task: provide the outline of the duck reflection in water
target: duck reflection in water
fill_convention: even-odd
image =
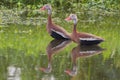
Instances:
[[[47,68],[43,68],[43,67],[39,69],[42,71],[46,73],[50,73],[52,70],[51,60],[53,55],[59,52],[64,49],[67,45],[71,43],[71,41],[69,40],[58,40],[54,39],[56,40],[52,40],[48,45],[46,49],[47,54],[48,58],[48,67]]]
[[[77,75],[78,71],[77,64],[77,59],[79,58],[83,58],[90,57],[94,55],[96,55],[102,53],[103,50],[105,50],[100,47],[96,45],[92,46],[87,46],[81,45],[83,46],[78,45],[78,46],[73,48],[71,52],[71,57],[73,66],[72,70],[65,70],[65,74],[66,73],[71,76],[73,76]]]

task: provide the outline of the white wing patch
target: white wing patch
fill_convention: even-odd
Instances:
[[[96,52],[97,51],[81,51],[78,53],[85,54],[87,53],[92,54]]]
[[[99,39],[93,38],[78,38],[81,40],[92,41],[97,40]]]
[[[50,29],[53,31],[65,38],[69,38],[64,35],[64,34],[53,29]]]
[[[66,41],[63,42],[59,45],[52,48],[52,50],[56,48],[58,48],[64,45]]]

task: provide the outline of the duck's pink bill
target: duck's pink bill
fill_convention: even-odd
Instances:
[[[72,19],[69,17],[68,17],[64,20],[69,21]]]
[[[40,68],[41,71],[44,71],[46,69],[44,68]]]
[[[65,70],[64,72],[68,74],[70,73],[70,70]]]
[[[45,9],[44,5],[41,9],[40,7],[40,10],[45,10]]]

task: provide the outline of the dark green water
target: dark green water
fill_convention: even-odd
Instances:
[[[26,26],[27,25],[10,24],[4,25],[0,25],[0,80],[119,80],[120,78],[120,47],[120,20],[119,15],[112,15],[114,16],[109,15],[103,16],[98,19],[99,14],[97,17],[91,17],[97,21],[93,21],[87,20],[87,18],[92,15],[84,16],[85,17],[81,16],[78,25],[77,30],[80,31],[91,33],[102,37],[106,40],[98,46],[79,46],[73,42],[71,41],[53,41],[53,38],[50,37],[46,31],[44,20],[40,20],[41,25],[38,25],[34,26],[30,24]],[[67,31],[71,32],[72,28],[72,24],[68,23],[61,19],[56,20],[58,19],[53,18],[54,22],[64,27]],[[68,70],[73,72],[70,75],[66,73]],[[46,70],[42,71],[44,67]]]

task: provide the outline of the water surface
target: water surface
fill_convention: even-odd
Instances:
[[[91,33],[102,37],[106,40],[98,46],[81,46],[71,41],[55,40],[48,35],[45,28],[46,20],[41,20],[39,21],[40,25],[24,24],[12,24],[0,25],[0,76],[0,80],[63,80],[95,80],[119,80],[120,78],[120,61],[119,63],[120,57],[120,33],[119,29],[120,25],[120,20],[119,15],[110,15],[102,16],[98,15],[95,17],[91,17],[90,21],[85,19],[89,19],[91,15],[87,15],[87,17],[85,13],[84,18],[82,15],[80,18],[78,25],[77,30],[80,31]],[[68,32],[72,32],[72,23],[68,23],[61,19],[53,18],[54,21],[58,24],[64,27]]]

